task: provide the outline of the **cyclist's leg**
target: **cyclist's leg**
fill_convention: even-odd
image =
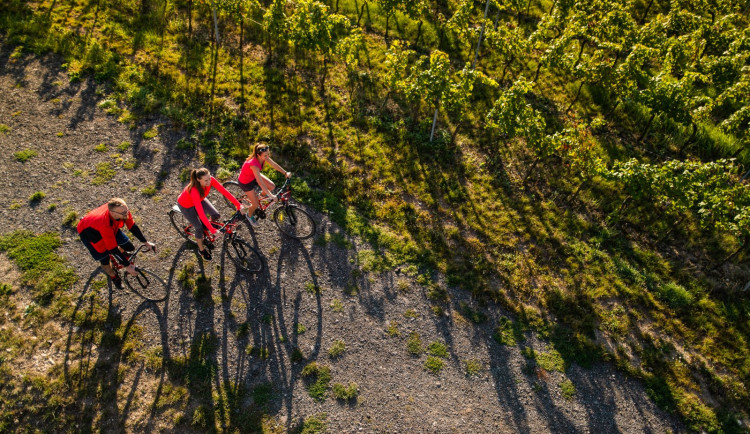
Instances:
[[[135,250],[135,246],[134,245],[126,234],[122,230],[118,230],[115,234],[116,241],[118,245],[118,249],[122,252],[131,252]]]
[[[109,255],[107,255],[107,257],[103,259],[99,260],[100,264],[100,266],[105,273],[111,278],[113,278],[117,275],[114,268],[110,261]]]
[[[221,218],[220,214],[216,209],[215,207],[206,197],[202,202],[203,209],[210,218],[210,220],[215,222],[220,220],[220,216]]]
[[[276,187],[272,180],[263,174],[261,174],[261,180],[258,182],[263,182],[269,191],[273,192],[273,191]]]
[[[247,215],[251,217],[259,205],[259,201],[255,190],[258,185],[257,180],[253,180],[252,182],[246,184],[242,183],[239,183],[240,188],[244,191],[246,196],[250,202],[250,206]]]
[[[89,252],[92,257],[95,261],[99,262],[102,269],[108,276],[113,277],[115,276],[115,272],[113,268],[110,264],[109,255],[107,252],[101,253],[97,252],[91,243],[88,239],[81,235],[80,238],[82,242]]]
[[[198,243],[199,250],[204,250],[203,240],[204,236],[204,226],[200,219],[198,215],[195,207],[185,208],[178,204],[178,206],[185,219],[189,221],[192,225],[195,230],[195,236],[197,245]]]

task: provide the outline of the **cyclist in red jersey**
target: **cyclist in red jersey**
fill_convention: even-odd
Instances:
[[[203,228],[213,234],[218,231],[206,217],[207,212],[210,216],[212,221],[217,222],[221,216],[207,197],[212,187],[216,188],[220,193],[234,204],[238,211],[245,212],[245,210],[236,198],[223,187],[219,181],[214,178],[206,168],[192,169],[190,176],[190,181],[178,198],[178,207],[187,220],[191,223],[196,230],[196,240],[201,256],[206,260],[212,260],[211,252],[204,245],[204,231],[199,228]]]
[[[256,217],[253,214],[259,205],[259,200],[255,189],[259,187],[266,196],[274,198],[272,191],[276,185],[267,177],[261,173],[264,166],[267,163],[276,170],[284,174],[288,179],[291,175],[291,172],[286,172],[281,166],[271,159],[269,146],[264,143],[256,143],[251,154],[246,160],[241,169],[238,179],[239,186],[245,193],[251,204],[248,210],[249,220],[253,226],[257,225]]]
[[[112,198],[105,204],[87,213],[77,225],[77,231],[82,242],[87,248],[94,259],[100,262],[102,268],[107,274],[118,289],[122,289],[122,279],[110,263],[110,255],[114,256],[122,265],[126,267],[126,271],[131,274],[136,274],[134,266],[130,264],[128,252],[135,250],[134,245],[121,229],[124,226],[146,246],[145,251],[152,249],[154,245],[146,240],[140,228],[136,225],[125,201],[120,198]]]

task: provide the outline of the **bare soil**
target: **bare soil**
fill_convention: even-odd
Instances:
[[[185,432],[199,405],[218,409],[226,398],[225,382],[247,391],[260,384],[273,384],[273,395],[265,410],[284,431],[294,428],[301,420],[324,413],[329,432],[685,432],[684,426],[673,416],[662,411],[648,398],[643,385],[604,362],[585,369],[574,364],[565,373],[528,368],[530,362],[520,353],[523,346],[546,352],[548,344],[530,331],[518,346],[502,346],[491,338],[499,317],[507,314],[497,305],[477,307],[488,319],[477,325],[460,316],[459,302],[472,303],[465,292],[448,288],[451,301],[440,316],[434,314],[421,286],[399,269],[380,273],[358,272],[355,257],[369,247],[353,238],[351,248],[308,240],[300,242],[283,237],[269,219],[244,234],[263,254],[267,266],[259,276],[236,274],[234,265],[217,249],[213,262],[202,261],[193,245],[184,242],[172,228],[166,215],[184,185],[179,176],[183,168],[200,166],[198,151],[175,149],[185,132],[174,128],[166,118],[145,119],[131,128],[101,108],[104,86],[91,80],[71,84],[56,56],[10,59],[10,50],[0,49],[0,123],[11,128],[0,136],[0,168],[5,186],[0,202],[0,219],[4,233],[18,229],[59,232],[65,244],[60,252],[76,270],[80,281],[68,290],[76,303],[76,313],[87,313],[91,293],[104,304],[113,329],[123,326],[135,339],[142,354],[161,354],[165,364],[152,370],[145,361],[128,359],[126,346],[101,351],[102,344],[70,322],[62,322],[58,340],[39,362],[31,356],[26,363],[48,371],[61,364],[71,385],[96,377],[100,384],[88,385],[115,393],[111,401],[85,402],[81,405],[99,415],[90,422],[93,429],[128,432],[161,430]],[[72,229],[62,225],[62,218],[72,209],[81,216],[115,195],[126,199],[148,239],[158,244],[159,255],[144,256],[142,264],[163,277],[170,290],[167,301],[150,304],[132,293],[110,288]],[[331,367],[332,383],[358,384],[358,401],[347,404],[330,396],[322,402],[309,397],[301,371],[310,360]],[[211,369],[211,391],[186,384],[188,396],[174,398],[164,366],[171,360],[195,357],[201,350],[200,359]],[[423,367],[428,354],[413,356],[406,350],[410,332],[418,332],[424,345],[439,340],[449,349],[443,370],[435,375]],[[198,300],[181,286],[176,275],[189,262],[211,282],[211,295]],[[94,186],[97,165],[109,162],[116,172],[113,180]],[[326,216],[310,208],[318,223],[318,235],[341,232]],[[336,359],[327,353],[335,340],[345,341],[346,351]],[[12,154],[27,148],[39,154],[22,164]],[[566,400],[559,384],[570,379],[577,392]],[[482,368],[477,375],[467,376],[465,361],[477,360]],[[29,195],[42,190],[47,196],[36,205],[29,202]],[[385,331],[394,320],[401,335],[391,338]],[[144,140],[143,132],[158,126],[159,136]],[[266,356],[247,352],[248,345],[269,350]],[[3,258],[3,279],[16,281]],[[247,408],[253,399],[246,393],[237,408]],[[292,362],[294,348],[301,350],[304,361]],[[140,191],[161,182],[154,196]],[[86,376],[92,369],[102,369],[109,375]],[[116,147],[124,141],[132,145],[122,152]],[[130,160],[138,164],[133,170],[123,168]],[[104,153],[93,149],[104,142]],[[337,299],[344,309],[333,308]],[[417,315],[403,316],[410,309]]]

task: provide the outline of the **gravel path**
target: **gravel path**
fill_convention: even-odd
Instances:
[[[108,309],[108,317],[138,335],[143,352],[160,350],[166,360],[195,357],[196,350],[212,370],[211,391],[188,386],[189,397],[173,408],[152,412],[149,407],[167,394],[168,377],[162,369],[152,372],[123,355],[98,350],[96,341],[87,343],[82,331],[70,324],[64,324],[65,348],[50,357],[70,370],[101,367],[114,373],[98,386],[117,390],[112,403],[86,403],[103,414],[91,422],[95,428],[117,431],[169,430],[178,411],[184,411],[189,422],[197,405],[218,406],[217,391],[225,381],[249,387],[271,382],[274,391],[265,411],[288,429],[303,419],[325,413],[329,432],[685,432],[679,421],[660,410],[648,398],[643,385],[602,362],[587,370],[574,364],[565,373],[528,368],[530,362],[520,353],[523,346],[544,352],[548,345],[530,332],[519,346],[501,346],[491,338],[502,309],[491,305],[481,309],[488,320],[478,325],[465,320],[459,313],[459,302],[470,302],[464,292],[449,290],[452,302],[436,317],[420,285],[399,270],[382,273],[359,272],[353,264],[358,252],[368,247],[353,239],[350,248],[307,240],[301,243],[281,237],[270,220],[263,221],[255,233],[243,228],[246,237],[263,253],[268,266],[259,276],[236,275],[232,263],[219,253],[210,264],[202,261],[191,246],[182,242],[171,227],[166,215],[184,184],[178,179],[182,168],[197,166],[197,152],[176,150],[176,143],[185,133],[171,128],[167,119],[147,119],[131,129],[98,105],[104,98],[93,80],[70,84],[56,57],[10,59],[10,50],[0,45],[0,123],[11,128],[0,136],[0,168],[8,188],[0,198],[0,217],[4,232],[19,229],[60,232],[64,241],[62,253],[77,271],[80,281],[70,290],[81,313],[86,309],[87,294],[95,293]],[[160,255],[144,256],[144,263],[165,278],[171,291],[167,300],[154,306],[131,293],[114,291],[106,285],[73,230],[62,225],[62,217],[73,210],[80,216],[114,195],[125,198],[148,238],[159,245]],[[358,383],[359,397],[357,403],[344,403],[331,397],[320,403],[309,396],[300,371],[311,360],[330,367],[332,383]],[[413,356],[406,350],[410,332],[418,332],[425,347],[436,340],[448,348],[442,371],[436,375],[423,368],[428,355]],[[177,274],[189,263],[211,283],[211,294],[198,300],[180,285]],[[114,180],[94,186],[98,166],[109,164],[115,172]],[[340,231],[325,216],[313,211],[320,235]],[[32,149],[38,154],[23,164],[12,157],[15,151]],[[337,359],[328,355],[335,340],[343,340],[347,350]],[[568,379],[577,389],[573,397],[566,400],[559,385]],[[466,376],[465,362],[478,361],[478,375]],[[29,195],[42,190],[47,196],[37,204],[29,204]],[[385,331],[392,320],[398,323],[399,336],[391,337]],[[159,136],[144,140],[143,132],[160,125]],[[292,362],[294,348],[301,350],[304,361]],[[142,194],[142,189],[159,184],[154,195]],[[117,149],[124,142],[132,143],[126,150]],[[103,152],[94,150],[104,142]]]

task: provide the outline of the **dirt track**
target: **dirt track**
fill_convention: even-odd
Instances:
[[[234,266],[219,253],[210,264],[202,262],[191,245],[183,243],[170,226],[166,214],[182,188],[181,169],[198,165],[196,151],[176,151],[176,143],[185,133],[171,129],[167,119],[150,119],[130,129],[98,105],[104,99],[93,80],[70,84],[56,57],[26,58],[11,63],[8,48],[0,49],[0,122],[11,129],[0,134],[1,166],[8,187],[0,198],[0,216],[4,233],[16,229],[59,232],[65,243],[61,252],[78,272],[79,282],[70,290],[81,313],[87,309],[87,295],[95,292],[106,308],[113,328],[123,325],[141,341],[142,353],[162,354],[165,360],[183,358],[201,361],[210,373],[210,390],[188,383],[188,396],[173,407],[154,412],[149,408],[163,396],[170,379],[163,368],[151,372],[142,361],[128,359],[125,348],[100,350],[101,344],[70,323],[63,324],[64,349],[48,356],[70,373],[101,369],[110,374],[94,377],[101,388],[117,390],[112,399],[83,405],[102,414],[91,422],[92,428],[113,431],[141,431],[145,429],[173,429],[174,414],[184,412],[188,425],[197,406],[218,407],[217,391],[226,380],[247,389],[263,383],[273,383],[273,395],[265,411],[288,429],[304,418],[326,412],[329,432],[645,432],[686,431],[678,421],[658,409],[648,398],[642,384],[623,375],[608,364],[597,364],[587,370],[572,364],[566,373],[529,370],[529,361],[520,353],[523,345],[545,352],[547,344],[528,332],[526,341],[514,347],[501,346],[491,338],[502,310],[495,305],[481,309],[488,319],[477,326],[458,314],[460,301],[471,303],[466,293],[449,289],[451,300],[440,317],[433,313],[420,285],[398,270],[382,273],[358,272],[353,258],[368,247],[353,239],[351,248],[308,240],[302,243],[281,237],[269,219],[256,232],[245,234],[264,255],[268,265],[262,274],[250,277],[235,275]],[[62,219],[71,209],[81,215],[113,196],[125,197],[148,238],[158,244],[161,253],[143,263],[164,277],[170,288],[168,301],[153,305],[132,294],[108,288],[73,230],[62,225]],[[331,367],[332,383],[359,384],[358,403],[345,404],[331,397],[320,403],[309,397],[300,371],[311,360]],[[406,349],[410,332],[418,331],[425,346],[435,340],[446,344],[448,353],[443,371],[436,375],[423,368],[427,355],[413,356]],[[194,264],[197,276],[204,275],[211,283],[211,295],[197,301],[191,292],[182,289],[177,276],[186,263]],[[108,162],[115,171],[114,180],[95,186],[97,165]],[[315,213],[320,234],[338,232],[323,214]],[[340,358],[330,359],[328,351],[335,340],[344,340],[347,349]],[[578,390],[571,400],[564,398],[559,384],[569,378]],[[31,148],[39,154],[22,164],[13,158],[13,152]],[[481,372],[469,378],[465,373],[466,360],[478,360]],[[389,337],[385,332],[391,321],[398,321],[399,337]],[[29,195],[42,190],[47,196],[37,204],[29,204]],[[160,124],[158,137],[143,139],[144,132]],[[144,195],[141,189],[161,183],[154,196]],[[300,348],[305,361],[292,362],[293,348]],[[333,309],[333,300],[339,300],[344,309]],[[124,141],[132,145],[123,151],[117,148]],[[353,284],[359,289],[355,295],[347,295]],[[94,149],[102,142],[107,146],[102,153]],[[251,404],[247,396],[240,408]],[[249,344],[257,350],[247,355]]]

